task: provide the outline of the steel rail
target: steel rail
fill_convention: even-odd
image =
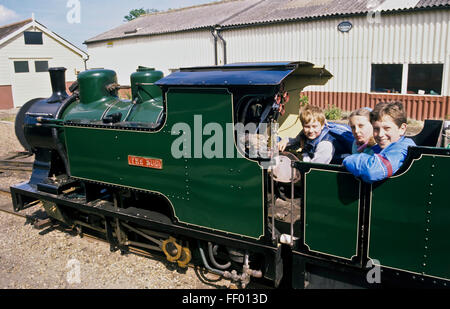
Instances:
[[[0,170],[6,170],[25,171],[32,171],[33,167],[33,162],[18,161],[10,160],[0,160]]]
[[[10,196],[11,194],[9,190],[7,189],[0,188],[0,194],[4,194]]]
[[[0,212],[3,212],[12,215],[28,219],[33,219],[33,217],[31,216],[26,215],[18,213],[13,210],[13,205],[10,203],[6,203],[8,204],[4,204],[0,205]]]

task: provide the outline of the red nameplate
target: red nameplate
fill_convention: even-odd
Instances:
[[[147,158],[129,155],[128,158],[128,164],[132,166],[145,167],[145,168],[160,169],[160,171],[163,167],[162,161],[161,159]]]

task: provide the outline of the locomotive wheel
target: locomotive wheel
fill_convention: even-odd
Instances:
[[[184,268],[186,268],[191,260],[192,259],[192,255],[190,249],[186,247],[183,247],[180,259],[177,262],[179,267]]]
[[[32,148],[27,141],[25,137],[24,128],[24,123],[26,114],[34,103],[38,101],[43,100],[43,98],[35,98],[25,103],[19,110],[16,116],[15,121],[15,133],[20,143],[23,147],[24,149],[30,153],[32,153]]]
[[[163,241],[162,245],[162,249],[168,261],[173,262],[177,261],[181,257],[182,253],[182,247],[178,244],[176,243],[176,239],[172,237],[169,237],[169,239]]]

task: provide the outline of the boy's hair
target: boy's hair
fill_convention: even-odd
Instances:
[[[370,116],[372,109],[364,107],[365,108],[361,108],[352,112],[348,118],[349,119],[355,116],[363,116],[367,118],[370,122]]]
[[[381,120],[386,115],[391,117],[396,125],[399,127],[404,123],[407,123],[406,113],[403,106],[402,102],[383,102],[376,105],[374,109],[370,114],[370,120],[373,124],[373,122]]]
[[[301,109],[300,110],[300,115],[299,117],[302,124],[303,125],[310,123],[312,121],[316,121],[316,120],[322,125],[324,125],[326,119],[322,109],[316,106],[311,105],[307,105],[307,106]]]

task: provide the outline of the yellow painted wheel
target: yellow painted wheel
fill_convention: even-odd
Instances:
[[[182,249],[183,249],[180,245],[176,243],[176,239],[172,237],[169,237],[169,239],[164,240],[162,244],[162,249],[168,261],[173,262],[179,260],[182,254]]]
[[[180,258],[177,262],[180,268],[186,268],[191,260],[192,259],[192,255],[190,249],[186,247],[183,247],[182,249],[182,253]]]

